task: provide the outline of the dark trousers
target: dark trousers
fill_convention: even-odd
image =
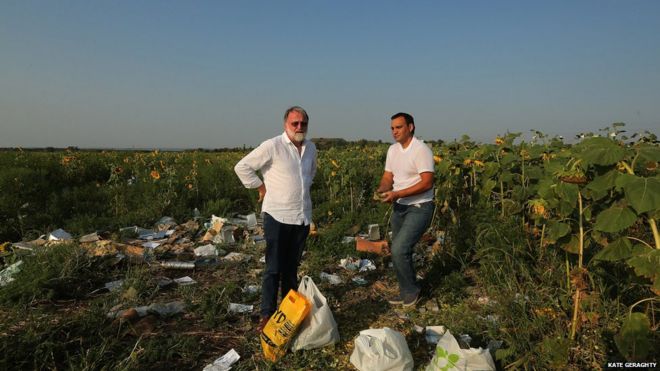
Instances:
[[[263,317],[272,315],[277,310],[277,298],[280,287],[282,300],[291,289],[298,290],[297,271],[304,248],[306,239],[309,233],[309,225],[295,225],[280,223],[267,213],[264,213],[264,231],[266,242],[266,267],[263,276],[262,288],[261,315]]]

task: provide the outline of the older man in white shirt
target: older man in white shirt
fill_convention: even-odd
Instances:
[[[316,146],[306,138],[309,118],[305,110],[297,105],[286,110],[284,117],[284,133],[278,136],[265,141],[238,162],[234,169],[244,186],[250,189],[257,189],[259,193],[259,202],[263,201],[262,207],[266,244],[266,268],[263,274],[261,316],[258,331],[262,330],[271,315],[276,311],[278,291],[281,287],[281,297],[284,298],[290,289],[297,289],[297,271],[311,223],[312,209],[310,189],[316,170]],[[257,176],[257,171],[261,172],[263,181]]]

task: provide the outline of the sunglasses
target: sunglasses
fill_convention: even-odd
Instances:
[[[308,126],[308,122],[306,121],[295,121],[290,123],[290,125],[294,127],[303,127],[303,128]]]

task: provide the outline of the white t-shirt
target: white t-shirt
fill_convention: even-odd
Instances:
[[[393,190],[398,191],[414,185],[421,181],[420,173],[425,172],[434,172],[434,163],[433,154],[431,150],[424,142],[413,137],[408,147],[404,149],[400,143],[394,143],[388,149],[385,166],[385,171],[393,173]],[[406,205],[416,204],[433,200],[434,192],[433,187],[425,192],[410,196],[398,199],[398,203]]]

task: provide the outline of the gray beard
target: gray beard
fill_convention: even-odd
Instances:
[[[302,142],[304,141],[306,136],[305,133],[294,133],[293,138],[296,142]]]

